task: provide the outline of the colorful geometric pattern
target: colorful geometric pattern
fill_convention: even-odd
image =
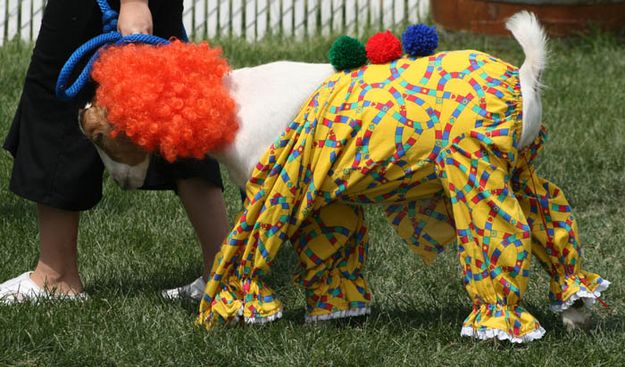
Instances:
[[[390,222],[413,250],[429,261],[455,238],[464,275],[463,280],[474,307],[463,327],[463,334],[480,337],[505,336],[512,340],[541,336],[543,331],[536,319],[519,305],[527,288],[533,233],[546,256],[538,256],[547,264],[557,286],[576,287],[569,279],[581,279],[592,292],[599,288],[600,277],[580,271],[577,236],[572,215],[560,191],[545,180],[540,181],[545,191],[528,184],[529,161],[517,149],[522,123],[518,70],[505,62],[476,51],[443,52],[427,58],[402,58],[385,65],[372,65],[331,75],[312,95],[289,126],[262,157],[246,187],[247,198],[243,212],[216,258],[200,309],[198,323],[208,326],[237,319],[241,314],[249,323],[270,320],[281,315],[282,305],[263,280],[282,243],[290,239],[300,257],[302,269],[296,280],[306,289],[308,319],[324,319],[366,313],[371,297],[362,273],[367,253],[367,233],[360,204],[382,203]],[[541,228],[536,218],[536,200],[547,203],[547,226]],[[570,297],[568,290],[554,291],[554,297]],[[541,233],[549,233],[550,240],[541,241]]]
[[[577,222],[573,214],[572,209],[560,188],[554,184],[536,175],[533,169],[532,164],[547,137],[547,133],[544,127],[532,145],[522,151],[513,172],[512,179],[512,186],[526,218],[531,228],[533,242],[532,253],[539,261],[543,268],[550,276],[550,288],[549,297],[552,310],[558,312],[568,308],[576,299],[583,298],[588,303],[592,304],[599,296],[601,292],[608,288],[610,283],[596,274],[582,270],[582,251],[578,235]]]

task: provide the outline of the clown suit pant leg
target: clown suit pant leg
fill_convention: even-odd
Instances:
[[[495,338],[515,342],[524,342],[541,338],[545,331],[534,317],[521,306],[529,279],[531,248],[530,230],[520,205],[510,187],[508,166],[510,167],[509,155],[499,150],[496,145],[486,139],[460,137],[441,152],[437,162],[438,174],[451,201],[456,230],[459,258],[464,275],[463,282],[473,303],[473,310],[464,322],[461,335],[485,339]]]
[[[220,324],[237,322],[242,320],[248,323],[266,323],[282,317],[282,304],[265,280],[271,265],[281,246],[289,240],[285,228],[291,217],[288,212],[289,204],[280,200],[263,200],[264,196],[260,193],[252,200],[246,200],[245,207],[228,236],[224,241],[220,250],[216,255],[200,306],[200,311],[196,323],[209,329]],[[296,228],[299,224],[296,220],[294,224]],[[248,198],[255,196],[248,194]]]
[[[516,196],[521,205],[530,226],[533,240],[532,252],[550,276],[550,289],[549,296],[552,310],[557,313],[570,307],[577,299],[583,299],[588,306],[592,305],[604,290],[608,288],[610,283],[596,274],[582,270],[581,247],[576,219],[569,203],[560,188],[554,184],[536,175],[528,160],[523,154],[513,176],[513,184]]]
[[[368,314],[371,296],[363,272],[368,250],[368,237],[367,228],[364,222],[364,211],[362,207],[335,202],[321,208],[304,221],[298,232],[290,239],[300,259],[301,273],[296,276],[296,281],[304,287],[306,298],[306,321],[312,321],[330,319]]]

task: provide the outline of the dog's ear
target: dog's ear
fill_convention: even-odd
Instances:
[[[107,118],[107,113],[106,109],[94,103],[90,103],[81,110],[79,116],[79,120],[81,128],[85,136],[113,161],[133,166],[144,162],[147,153],[131,141],[125,134],[121,133],[117,134],[114,139],[111,135],[113,128]]]
[[[111,133],[112,128],[106,117],[106,110],[94,103],[87,105],[84,109],[80,111],[80,125],[85,136],[96,143],[100,142]]]

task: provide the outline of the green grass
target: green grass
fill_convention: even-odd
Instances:
[[[460,325],[469,311],[469,301],[461,284],[453,247],[429,268],[410,252],[386,224],[379,208],[368,208],[371,239],[368,275],[374,295],[373,312],[367,319],[307,325],[303,323],[303,294],[289,280],[297,265],[293,250],[286,245],[278,258],[270,281],[285,303],[285,318],[269,325],[220,329],[208,332],[192,326],[198,305],[185,302],[169,302],[158,297],[159,290],[189,282],[201,272],[200,254],[192,230],[175,195],[167,192],[124,192],[107,180],[103,202],[82,216],[79,241],[80,267],[90,300],[80,304],[56,302],[0,308],[0,365],[32,366],[193,365],[253,366],[261,364],[287,366],[349,365],[510,366],[615,366],[623,364],[625,339],[624,282],[625,204],[625,50],[622,41],[601,34],[583,39],[553,42],[544,98],[545,121],[552,133],[537,170],[564,188],[578,215],[585,247],[585,266],[614,282],[605,297],[611,308],[596,311],[594,327],[588,332],[566,333],[556,316],[548,312],[546,275],[536,266],[525,304],[549,332],[542,340],[519,346],[507,343],[481,342],[459,336]],[[33,205],[7,191],[12,162],[9,153],[0,152],[0,281],[32,268],[37,258],[37,234]],[[324,61],[330,42],[314,38],[305,43],[274,40],[250,46],[239,41],[223,42],[224,51],[234,66],[254,65],[278,59]],[[0,136],[6,136],[21,89],[21,84],[30,55],[30,48],[11,42],[0,50]],[[507,39],[444,34],[441,49],[477,48],[519,65],[523,57],[517,44]],[[229,184],[226,193],[231,218],[240,208],[237,191]]]

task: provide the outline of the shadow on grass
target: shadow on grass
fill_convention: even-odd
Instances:
[[[444,326],[460,329],[465,318],[470,312],[470,305],[450,304],[437,309],[422,309],[418,308],[406,309],[393,308],[381,310],[374,306],[370,315],[323,321],[311,324],[338,329],[380,329],[390,327],[399,333],[412,331],[416,329],[439,329]],[[584,334],[589,335],[599,329],[610,334],[622,334],[625,330],[625,320],[621,317],[617,316],[602,320],[597,320],[596,315],[592,320],[591,324],[587,330],[577,330],[572,333],[566,330],[562,323],[560,314],[556,314],[546,309],[536,309],[530,306],[530,311],[539,321],[548,334],[560,339],[568,337],[574,334]],[[291,323],[304,325],[305,312],[303,308],[284,311],[282,319]]]
[[[363,329],[376,330],[390,327],[398,332],[410,332],[415,330],[436,329],[447,327],[460,330],[463,322],[471,310],[471,304],[454,302],[436,303],[432,307],[432,302],[421,303],[413,298],[402,304],[394,305],[373,303],[371,315],[325,321],[313,324],[338,329]],[[189,267],[163,270],[136,278],[112,275],[105,279],[95,281],[92,286],[88,286],[87,291],[93,297],[159,297],[162,290],[185,284],[196,278],[199,268]],[[280,276],[274,276],[271,286],[281,296],[285,309],[281,322],[287,322],[295,327],[304,326],[305,312],[304,307],[293,306],[302,295],[297,293],[299,288],[292,283],[291,277],[280,272]],[[558,338],[566,338],[571,335],[562,324],[561,315],[551,312],[546,305],[533,302],[522,305],[538,320],[549,335]],[[574,333],[590,335],[597,329],[609,334],[619,334],[625,332],[625,321],[620,314],[601,319],[596,316],[603,310],[595,309],[592,323],[588,330],[579,330]],[[193,317],[197,315],[199,303],[189,300],[162,300],[171,303]],[[287,256],[281,260],[283,268],[293,267],[291,256]]]
[[[593,323],[591,330],[598,326],[600,326],[603,331],[609,334],[621,334],[625,333],[625,317],[621,314],[615,315],[607,318],[598,322]]]
[[[25,200],[18,199],[16,200],[0,200],[0,218],[3,218],[3,221],[6,221],[6,225],[8,226],[22,223],[26,217],[29,220],[34,219],[35,214],[34,207],[32,203]]]
[[[157,273],[143,274],[140,277],[112,275],[94,279],[86,285],[86,292],[92,296],[99,297],[107,297],[112,295],[130,297],[139,296],[143,296],[151,294],[159,294],[163,290],[179,286],[190,283],[197,278],[199,270],[192,267],[179,271],[175,276],[168,272],[159,271]]]

